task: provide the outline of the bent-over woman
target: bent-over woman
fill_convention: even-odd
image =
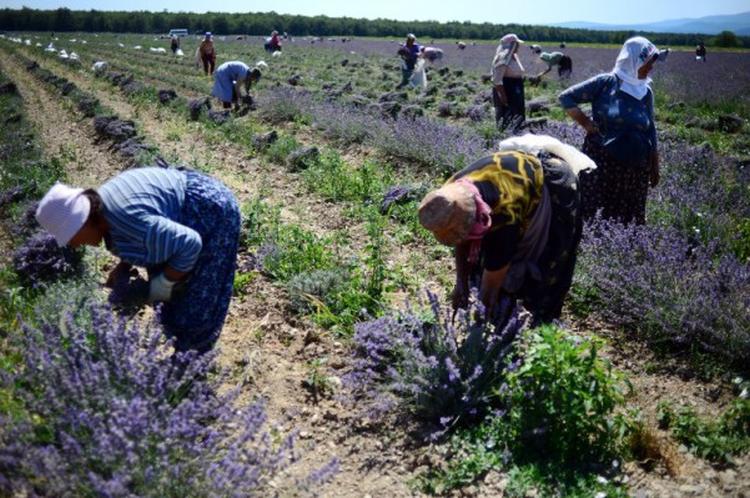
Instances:
[[[40,225],[52,234],[59,245],[81,246],[85,245],[98,246],[103,240],[108,250],[122,260],[111,273],[109,281],[116,280],[133,265],[149,269],[148,302],[163,303],[160,319],[168,336],[175,337],[176,350],[195,350],[203,352],[211,348],[220,334],[231,299],[240,226],[240,214],[234,195],[218,180],[196,172],[153,167],[128,170],[111,179],[95,190],[74,188],[58,183],[49,190],[39,204],[36,215]]]
[[[550,137],[527,135],[508,139],[500,144],[501,151],[479,159],[450,178],[443,187],[428,194],[419,207],[419,222],[443,244],[455,247],[456,281],[452,297],[454,307],[465,307],[471,286],[478,287],[481,300],[492,317],[503,294],[519,298],[539,323],[559,318],[565,297],[571,284],[582,227],[577,173],[584,169],[595,167],[592,161],[576,150]]]
[[[257,68],[251,68],[246,64],[240,61],[229,61],[220,65],[216,70],[214,74],[214,83],[212,95],[221,101],[225,109],[231,108],[234,102],[235,108],[239,107],[239,102],[242,96],[242,89],[244,85],[245,94],[249,94],[249,90],[252,83],[259,81],[261,77],[261,71]]]

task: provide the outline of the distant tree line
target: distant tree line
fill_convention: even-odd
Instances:
[[[639,33],[632,31],[602,31],[526,25],[459,22],[375,20],[340,17],[287,15],[272,12],[234,14],[220,13],[193,14],[195,13],[96,11],[74,11],[64,8],[53,10],[39,10],[24,8],[18,10],[0,9],[0,29],[16,31],[62,31],[150,33],[165,33],[171,28],[186,28],[193,32],[210,31],[219,34],[267,35],[273,29],[296,36],[346,36],[401,37],[410,31],[423,38],[474,39],[497,39],[505,33],[513,32],[526,39],[547,42],[621,43],[629,37]],[[658,45],[695,45],[701,41],[712,44],[750,47],[750,37],[736,37],[731,33],[718,37],[696,34],[646,33],[650,40]]]

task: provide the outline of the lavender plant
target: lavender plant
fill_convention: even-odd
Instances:
[[[80,252],[66,247],[59,247],[50,233],[39,231],[33,235],[21,246],[15,252],[13,258],[14,269],[24,283],[35,288],[39,287],[44,283],[52,282],[61,278],[73,276],[82,272],[82,257]]]
[[[153,324],[145,327],[126,322],[101,305],[90,303],[62,320],[49,321],[41,319],[39,325],[27,325],[19,338],[22,367],[10,372],[3,371],[2,386],[14,392],[29,414],[20,420],[3,417],[0,435],[0,488],[2,492],[52,496],[259,496],[267,493],[270,478],[281,475],[296,458],[293,433],[278,440],[266,429],[267,419],[262,400],[243,407],[237,405],[238,390],[217,394],[218,380],[212,377],[212,356],[173,352],[160,329]],[[332,462],[298,487],[326,480],[336,468]]]
[[[637,331],[653,343],[674,349],[692,351],[707,351],[738,365],[747,365],[750,355],[750,268],[732,256],[718,252],[715,246],[696,244],[671,227],[623,225],[611,221],[595,220],[584,232],[573,289],[573,299],[594,300],[591,309],[611,323]]]
[[[410,309],[356,325],[354,338],[356,356],[352,370],[344,379],[357,399],[366,400],[369,413],[383,414],[398,408],[409,410],[432,426],[431,438],[438,438],[457,424],[484,415],[493,404],[493,389],[498,386],[514,338],[527,324],[526,318],[516,308],[504,328],[498,328],[483,320],[484,311],[475,296],[468,310],[460,312],[455,324],[450,313],[442,309],[435,294],[427,293],[432,312],[426,321]]]

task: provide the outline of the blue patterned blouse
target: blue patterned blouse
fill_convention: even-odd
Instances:
[[[626,93],[619,90],[620,80],[613,73],[604,73],[568,88],[559,95],[559,101],[564,109],[570,109],[582,103],[592,103],[592,119],[599,129],[605,143],[616,139],[624,133],[629,133],[629,139],[637,137],[644,142],[642,147],[652,152],[657,147],[657,141],[654,114],[653,92],[650,90],[643,99],[639,100]]]

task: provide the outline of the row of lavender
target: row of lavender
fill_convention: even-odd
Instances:
[[[272,437],[261,399],[244,407],[237,402],[239,390],[218,394],[224,375],[217,374],[212,355],[175,354],[159,327],[126,320],[103,304],[104,294],[93,283],[98,277],[83,268],[79,254],[59,250],[48,234],[38,233],[24,244],[25,237],[33,227],[33,207],[24,199],[36,197],[45,187],[22,171],[37,171],[40,159],[23,154],[27,149],[39,150],[36,139],[25,120],[22,99],[16,93],[0,97],[0,104],[18,116],[11,133],[4,129],[2,149],[10,169],[20,174],[4,178],[3,211],[22,216],[16,222],[31,229],[20,231],[9,222],[5,229],[22,245],[14,259],[16,272],[3,275],[2,328],[8,332],[1,354],[5,367],[0,374],[0,489],[2,493],[53,496],[103,495],[110,496],[249,496],[262,494],[275,476],[280,487],[304,492],[327,478],[335,471],[335,460],[313,475],[296,477],[289,465],[295,461],[294,432],[280,438]],[[45,170],[45,185],[64,176],[57,162]],[[34,74],[58,88],[47,73],[30,66]],[[22,138],[27,147],[18,147],[16,141]]]

